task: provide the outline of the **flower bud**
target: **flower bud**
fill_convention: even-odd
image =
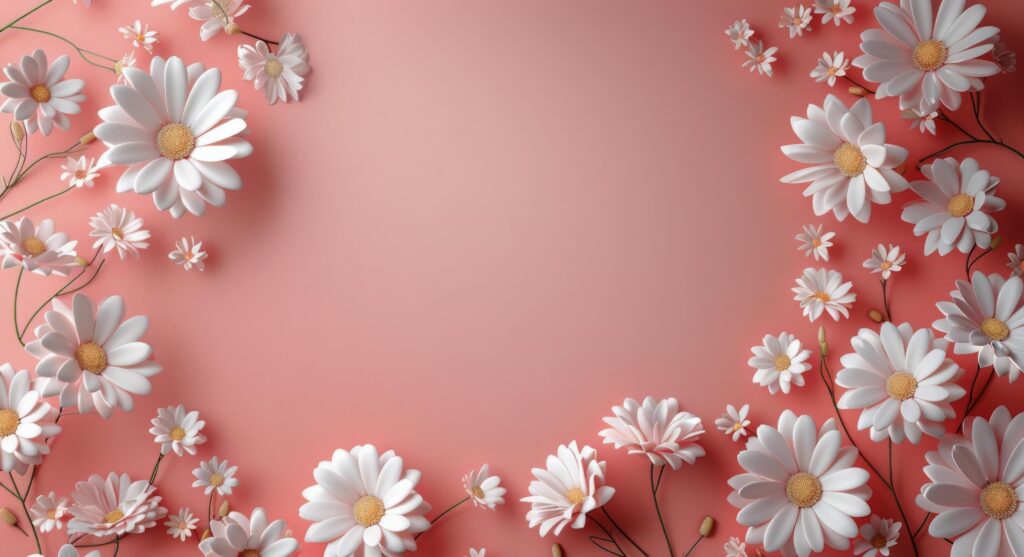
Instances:
[[[1001,245],[1002,241],[1002,237],[1001,235],[997,235],[992,238],[992,239],[990,243],[990,249],[996,249]]]
[[[704,518],[700,525],[699,532],[700,536],[706,537],[710,535],[715,525],[715,521],[713,517],[709,515]]]
[[[90,265],[89,261],[83,257],[79,256],[75,256],[75,264],[79,266],[86,267]]]
[[[883,314],[879,310],[875,309],[871,309],[868,313],[868,317],[873,321],[877,323],[881,323],[884,319]]]
[[[552,557],[563,557],[564,553],[562,547],[557,543],[553,544],[551,549]]]
[[[867,90],[862,87],[858,86],[851,86],[848,90],[850,94],[863,97],[867,95]]]
[[[123,70],[123,65],[121,61],[116,61],[118,62],[114,62],[113,70],[114,70],[115,75],[119,76],[122,74]]]
[[[824,326],[819,326],[818,335],[818,342],[823,345],[827,343],[826,331]]]
[[[225,501],[223,501],[218,510],[218,515],[221,519],[226,516],[230,513],[230,507],[229,503],[226,499]]]
[[[200,541],[206,540],[207,538],[211,537],[212,534],[209,528],[208,528],[203,531],[203,532],[200,538]]]
[[[89,132],[80,138],[80,144],[84,145],[89,143],[96,139],[96,136],[94,132]]]
[[[9,509],[5,507],[0,507],[0,519],[9,526],[16,527],[18,524],[18,517]]]
[[[225,32],[229,35],[234,35],[239,34],[243,31],[238,24],[233,21],[229,23],[224,27]]]
[[[14,140],[15,144],[20,146],[25,137],[25,131],[24,127],[21,122],[17,121],[12,121],[10,127],[12,136]]]

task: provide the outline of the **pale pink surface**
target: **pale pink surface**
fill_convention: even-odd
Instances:
[[[896,319],[927,327],[939,314],[934,306],[963,274],[961,256],[927,257],[898,214],[910,191],[874,213],[870,226],[813,217],[810,200],[777,178],[799,166],[783,158],[777,147],[795,141],[787,121],[830,91],[807,76],[821,50],[843,49],[852,56],[874,3],[860,0],[854,26],[814,25],[811,35],[791,41],[776,25],[785,1],[615,3],[585,1],[260,2],[238,22],[259,34],[302,33],[314,67],[301,103],[268,107],[235,65],[236,36],[199,43],[197,21],[143,1],[96,0],[91,10],[59,0],[23,23],[62,31],[87,47],[119,56],[127,44],[115,29],[138,18],[161,31],[154,53],[219,66],[247,109],[256,155],[238,164],[247,184],[221,208],[177,221],[155,211],[149,198],[112,192],[116,173],[108,170],[96,186],[29,212],[35,219],[51,216],[87,248],[88,216],[114,201],[143,215],[155,238],[139,262],[112,261],[89,292],[94,298],[122,293],[130,311],[152,317],[148,339],[165,369],[131,415],[68,417],[37,485],[66,495],[76,480],[113,470],[145,478],[158,451],[147,430],[157,407],[180,403],[203,412],[210,440],[197,457],[167,459],[159,487],[172,513],[182,504],[205,513],[203,494],[188,485],[200,457],[223,456],[240,467],[235,509],[264,506],[301,536],[307,525],[296,516],[313,467],[335,448],[370,442],[396,450],[425,475],[420,490],[438,509],[461,497],[460,477],[485,461],[509,486],[508,504],[495,513],[465,507],[422,538],[420,555],[461,555],[485,545],[489,556],[546,555],[553,538],[541,539],[523,520],[529,471],[559,444],[573,440],[598,446],[601,418],[626,396],[672,396],[705,420],[707,457],[666,479],[663,498],[677,550],[688,548],[705,513],[716,516],[720,527],[694,554],[713,557],[730,535],[743,535],[725,498],[740,446],[713,428],[726,403],[751,403],[753,424],[773,423],[785,407],[826,420],[832,411],[815,369],[807,387],[774,398],[750,382],[749,348],[765,334],[788,330],[813,345],[818,324],[803,319],[789,289],[804,266],[817,266],[796,250],[800,225],[821,222],[838,233],[832,265],[855,282],[854,320],[827,324],[835,356],[848,351],[848,339],[881,301],[878,283],[860,264],[878,242],[897,242],[910,254],[907,268],[893,282]],[[610,483],[620,488],[611,508],[654,556],[665,552],[645,487],[648,462],[605,447]],[[995,147],[963,149],[1004,180],[999,192],[1011,205],[998,217],[1006,242],[979,267],[1004,272],[1005,253],[1020,236],[1022,161]],[[1011,143],[1023,144],[1020,73],[992,78],[985,95],[990,124]],[[750,75],[722,31],[740,16],[781,53],[773,80]],[[92,127],[112,76],[73,57],[69,76],[86,78],[89,100],[71,132],[46,142],[62,147]],[[942,124],[939,139],[909,131],[892,100],[874,104],[894,143],[909,146],[913,160],[956,139]],[[927,443],[898,449],[896,481],[915,523],[924,513],[913,504]],[[165,259],[177,238],[192,233],[211,252],[206,273],[185,273]],[[51,161],[8,197],[3,212],[58,189],[59,164]],[[987,22],[1000,25],[1011,48],[1023,48],[1024,15],[1012,0],[990,1]],[[178,556],[195,550],[167,538],[162,528],[125,542],[121,555]],[[52,58],[71,49],[47,37],[7,31],[0,42],[0,63],[42,46]],[[999,379],[978,412],[1005,402],[1018,413],[1021,387]],[[34,307],[60,280],[31,277],[23,285],[22,308]],[[19,368],[35,365],[4,324],[0,349]],[[4,556],[31,553],[27,539],[4,527],[0,539]],[[570,555],[597,555],[579,531],[559,538]],[[884,517],[896,517],[895,506],[877,480],[871,506]],[[884,447],[857,435],[876,463],[884,462]],[[924,554],[945,554],[948,544],[924,537]],[[33,3],[4,2],[4,23]],[[0,290],[9,300],[16,272],[0,273]],[[0,168],[9,168],[14,151],[4,143]],[[319,555],[323,546],[305,544],[303,555]],[[51,553],[60,538],[46,538]]]

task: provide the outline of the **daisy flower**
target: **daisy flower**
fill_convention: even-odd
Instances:
[[[822,56],[818,60],[817,66],[810,73],[810,77],[814,78],[816,82],[827,82],[829,86],[834,86],[837,79],[846,75],[846,71],[849,67],[850,63],[842,51],[834,51],[831,55],[827,52],[823,52]]]
[[[35,329],[36,339],[26,345],[26,350],[39,360],[35,369],[39,376],[37,388],[43,396],[59,396],[60,406],[77,408],[82,413],[96,412],[108,419],[116,408],[129,412],[133,407],[132,395],[148,395],[151,390],[150,378],[161,371],[161,366],[150,360],[152,347],[141,340],[147,329],[149,321],[145,315],[125,319],[124,299],[117,295],[104,298],[96,308],[86,294],[75,293],[70,307],[56,297],[52,302],[52,309],[44,314],[45,323]]]
[[[964,11],[964,0],[943,0],[933,19],[932,0],[901,0],[900,5],[883,1],[873,11],[881,28],[869,29],[861,34],[861,50],[865,53],[853,60],[853,64],[862,69],[865,80],[878,84],[876,99],[898,96],[900,109],[913,109],[926,114],[938,109],[941,104],[954,111],[960,107],[963,92],[982,90],[982,78],[999,73],[999,67],[995,62],[979,58],[994,48],[989,41],[1000,30],[994,26],[977,27],[986,12],[986,8],[978,3]]]
[[[250,517],[238,512],[231,512],[228,516],[210,523],[211,536],[200,543],[199,548],[205,557],[288,557],[298,552],[299,542],[291,536],[283,519],[270,522],[263,508],[256,508]]]
[[[854,543],[853,555],[861,555],[865,557],[890,556],[890,548],[897,545],[902,524],[889,519],[882,519],[876,515],[872,515],[869,522],[860,527],[860,536]]]
[[[115,72],[117,76],[117,84],[123,84],[127,82],[124,74],[124,70],[130,68],[135,68],[137,63],[134,50],[123,55],[119,61],[115,63]]]
[[[417,550],[415,535],[429,529],[431,522],[424,516],[432,509],[415,490],[421,476],[419,470],[405,469],[403,459],[390,450],[380,455],[374,445],[360,445],[349,451],[339,449],[334,452],[330,461],[321,461],[313,472],[316,484],[303,490],[303,496],[307,501],[299,510],[300,517],[313,523],[306,532],[305,541],[313,543],[328,543],[324,553],[333,557],[349,557],[362,550],[361,555],[395,555]]]
[[[1017,61],[1016,53],[1008,49],[1006,45],[999,40],[999,34],[992,37],[993,48],[992,55],[994,60],[999,67],[1002,73],[1012,73],[1016,71]]]
[[[796,6],[784,8],[778,27],[788,29],[790,38],[801,36],[805,30],[810,31],[810,24],[812,17],[812,11],[807,7],[798,4]]]
[[[1012,276],[1021,276],[1024,271],[1024,245],[1020,244],[1016,244],[1013,252],[1008,253],[1008,261],[1007,266],[1012,270]]]
[[[62,172],[60,176],[60,180],[68,182],[69,186],[74,187],[93,187],[93,180],[100,175],[97,170],[94,159],[87,159],[84,155],[76,159],[73,157],[67,157],[66,161],[61,165]]]
[[[835,236],[834,232],[823,233],[823,224],[816,227],[812,225],[803,225],[804,233],[796,235],[796,239],[802,243],[797,249],[804,252],[805,256],[809,257],[813,256],[816,261],[820,259],[825,261],[829,260],[828,248],[834,245],[830,240]]]
[[[1024,309],[1021,302],[1021,296],[1024,285],[1020,277],[1016,276],[1006,279],[997,274],[986,275],[980,272],[975,272],[970,283],[961,279],[956,282],[956,290],[951,292],[952,302],[938,302],[937,307],[944,314],[944,318],[934,321],[932,327],[946,334],[946,339],[955,343],[954,354],[978,354],[978,364],[983,367],[993,366],[996,373],[1001,376],[1009,375],[1009,381],[1014,382],[1020,377],[1024,359]]]
[[[188,9],[189,16],[198,21],[203,22],[200,29],[200,36],[203,41],[207,41],[216,35],[223,29],[230,34],[240,33],[234,20],[248,11],[251,7],[242,0],[207,0],[192,3]]]
[[[122,34],[125,39],[131,40],[134,48],[143,48],[152,54],[153,46],[158,40],[158,33],[154,30],[150,31],[148,23],[143,25],[140,20],[136,20],[133,25],[123,26],[118,29]]]
[[[85,95],[80,94],[84,86],[84,81],[80,79],[63,80],[64,76],[70,64],[70,58],[66,55],[59,56],[50,67],[44,50],[36,49],[32,54],[23,56],[19,66],[10,63],[3,69],[5,76],[11,81],[0,83],[0,93],[8,98],[0,105],[0,112],[11,113],[15,120],[23,122],[29,135],[38,129],[42,135],[49,135],[54,127],[64,130],[70,129],[69,115],[78,114],[81,110],[80,103],[86,99]]]
[[[951,403],[965,397],[966,391],[955,382],[965,373],[953,360],[947,357],[948,341],[936,339],[931,329],[914,330],[908,322],[897,326],[886,321],[878,333],[863,327],[851,341],[854,352],[843,355],[841,361],[843,367],[836,376],[835,383],[847,390],[838,401],[839,409],[863,409],[857,424],[859,430],[870,429],[872,441],[879,442],[888,438],[897,444],[907,439],[914,444],[920,443],[923,434],[938,438],[945,434],[944,421],[956,417]]]
[[[32,389],[31,378],[27,370],[17,371],[9,364],[0,365],[0,470],[9,473],[24,473],[29,465],[39,465],[42,461],[42,457],[49,454],[49,446],[46,439],[60,433],[61,427],[56,424],[57,410],[41,398],[40,394]]]
[[[489,466],[485,464],[478,470],[471,470],[463,479],[463,486],[475,506],[484,507],[495,510],[497,506],[503,505],[505,501],[503,497],[507,490],[500,486],[500,478],[489,474]]]
[[[485,557],[486,549],[481,549],[479,550],[471,548],[469,551],[469,557]]]
[[[777,429],[767,425],[758,426],[757,435],[748,440],[746,449],[738,454],[737,459],[744,472],[730,479],[729,484],[733,490],[727,500],[740,510],[736,521],[747,528],[746,543],[763,544],[766,552],[782,551],[783,555],[798,555],[805,557],[811,553],[823,551],[826,546],[845,551],[859,532],[854,518],[871,514],[867,501],[871,495],[868,471],[853,465],[859,455],[856,447],[842,447],[842,437],[831,418],[819,430],[811,416],[797,416],[787,409],[781,414]]]
[[[42,533],[48,533],[55,530],[60,530],[64,527],[63,519],[68,513],[68,498],[58,498],[54,492],[51,492],[47,495],[42,495],[38,496],[29,511],[30,518],[34,526]]]
[[[92,247],[101,250],[104,254],[116,249],[122,261],[128,253],[138,258],[140,249],[148,248],[149,231],[142,229],[143,220],[136,217],[134,213],[126,208],[122,208],[115,204],[110,206],[90,218],[91,229],[89,236],[97,238]]]
[[[753,382],[769,389],[770,394],[775,394],[780,391],[787,394],[791,391],[791,384],[800,387],[805,384],[802,374],[811,369],[811,365],[807,362],[811,355],[811,351],[803,348],[802,344],[795,336],[782,331],[779,336],[765,335],[761,346],[755,346],[751,348],[753,355],[748,361],[748,365],[756,370],[753,378]]]
[[[183,543],[188,538],[192,536],[193,532],[197,527],[199,519],[195,517],[188,507],[182,507],[176,515],[169,516],[164,525],[168,527],[167,534],[173,538],[176,538]]]
[[[189,271],[193,266],[200,271],[204,270],[204,261],[208,256],[206,252],[202,250],[202,241],[196,242],[194,237],[188,238],[183,238],[176,243],[176,249],[169,253],[168,257],[178,265],[182,265],[185,271]]]
[[[106,479],[98,475],[91,475],[87,481],[78,482],[71,495],[74,502],[69,511],[74,517],[68,524],[68,535],[83,534],[97,537],[122,536],[129,534],[138,534],[156,526],[158,520],[163,518],[168,512],[159,505],[161,497],[154,495],[155,489],[147,480],[132,481],[128,475],[111,473]]]
[[[715,422],[718,429],[726,435],[731,437],[734,442],[750,434],[748,427],[751,422],[747,417],[750,409],[749,404],[745,404],[738,410],[730,403],[726,408],[726,412],[721,415]]]
[[[1020,503],[1020,493],[1024,470],[1024,450],[1020,450],[1024,419],[1021,415],[1012,417],[1004,405],[994,411],[989,420],[979,417],[968,418],[964,424],[964,436],[949,435],[940,442],[938,450],[927,452],[924,472],[931,481],[922,487],[916,503],[923,509],[936,514],[927,531],[932,537],[954,539],[950,555],[1002,556],[1007,555],[1024,555],[1024,507]]]
[[[238,486],[239,482],[234,476],[237,471],[238,466],[230,466],[227,460],[219,460],[217,456],[207,461],[202,461],[199,467],[193,470],[193,475],[197,478],[191,486],[195,487],[204,488],[204,494],[209,495],[214,491],[219,495],[224,496],[231,495],[233,488]]]
[[[125,165],[129,166],[117,182],[117,192],[135,191],[140,194],[151,194],[157,209],[169,211],[175,219],[188,212],[198,216],[205,212],[206,204],[222,206],[226,199],[225,190],[239,189],[242,183],[238,173],[225,161],[247,157],[252,151],[251,143],[238,137],[246,128],[245,112],[236,108],[237,92],[233,90],[220,91],[221,74],[218,69],[205,69],[200,63],[187,66],[179,57],[163,58],[153,57],[149,73],[135,67],[122,69],[127,83],[109,88],[116,105],[99,110],[102,121],[93,132],[108,148],[100,157],[100,164]]]
[[[935,111],[928,113],[920,113],[915,110],[905,110],[901,112],[901,119],[908,120],[911,122],[910,129],[917,129],[921,133],[925,133],[936,134],[936,124],[935,120],[939,117],[939,113]]]
[[[0,221],[0,250],[3,254],[2,268],[21,267],[25,270],[44,276],[52,274],[67,276],[71,270],[77,266],[75,247],[78,241],[70,241],[67,234],[55,232],[53,219],[43,219],[37,227],[27,216],[15,221]]]
[[[174,452],[177,456],[182,456],[186,453],[196,455],[196,447],[206,442],[206,438],[201,432],[205,425],[205,421],[200,419],[197,411],[187,412],[182,405],[159,408],[156,417],[151,420],[153,426],[149,431],[154,437],[154,441],[161,446],[161,454],[165,455]]]
[[[741,19],[736,21],[725,30],[725,33],[733,43],[736,50],[749,45],[749,40],[754,34],[746,19]]]
[[[748,67],[751,72],[757,71],[759,75],[766,75],[770,77],[773,75],[772,63],[778,60],[773,55],[778,51],[777,47],[771,47],[766,50],[764,49],[763,42],[759,40],[755,42],[751,41],[747,48],[746,54],[749,59],[742,63],[742,67]]]
[[[646,397],[641,404],[630,398],[625,399],[623,406],[612,406],[613,417],[607,417],[602,420],[610,427],[600,432],[605,444],[611,444],[617,449],[625,447],[629,454],[645,454],[654,466],[670,465],[673,470],[678,470],[684,462],[693,465],[698,457],[705,456],[705,450],[696,442],[704,433],[701,419],[688,412],[680,411],[678,401],[671,397],[662,400]]]
[[[790,289],[796,294],[794,300],[799,301],[804,314],[812,322],[816,320],[826,311],[836,322],[842,317],[849,318],[848,310],[856,299],[856,294],[851,292],[852,282],[843,282],[842,274],[835,270],[806,268],[801,276],[796,279],[797,287]]]
[[[820,216],[832,211],[840,222],[852,213],[856,220],[866,223],[870,220],[872,203],[890,204],[892,193],[905,190],[909,183],[894,169],[906,160],[908,153],[904,148],[887,143],[884,123],[874,123],[868,99],[861,98],[849,108],[834,95],[828,94],[822,107],[811,104],[807,109],[807,118],[791,117],[791,126],[802,143],[781,146],[782,152],[795,162],[812,165],[782,177],[781,182],[790,184],[811,182],[802,194],[806,197],[812,197],[814,213]]]
[[[614,488],[605,485],[606,462],[598,460],[594,449],[585,444],[581,450],[574,441],[567,445],[559,445],[556,455],[548,456],[545,468],[532,468],[535,479],[529,485],[529,496],[520,500],[532,505],[526,516],[530,528],[539,526],[539,533],[542,538],[552,531],[557,537],[567,525],[575,529],[585,528],[587,514],[607,504],[615,493]]]
[[[853,0],[815,0],[814,13],[822,15],[821,20],[822,24],[826,24],[832,20],[837,27],[842,23],[853,23],[853,14],[857,10],[851,5]]]
[[[906,256],[901,251],[899,247],[891,244],[886,248],[884,244],[879,244],[876,248],[872,250],[871,257],[864,261],[863,266],[871,270],[871,273],[880,273],[882,280],[889,280],[892,274],[901,271],[906,260]]]
[[[746,550],[746,544],[742,542],[739,538],[731,537],[724,545],[725,557],[748,557]]]
[[[287,102],[290,98],[295,101],[299,100],[299,92],[303,87],[304,80],[303,76],[309,72],[308,55],[300,35],[288,33],[280,41],[276,53],[272,52],[265,42],[260,40],[254,46],[242,45],[237,48],[239,64],[244,73],[242,79],[254,81],[254,88],[262,91],[270,105],[278,101]]]

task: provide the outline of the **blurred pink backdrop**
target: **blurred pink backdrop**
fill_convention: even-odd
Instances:
[[[89,48],[118,56],[129,46],[115,29],[140,18],[161,32],[155,53],[220,67],[248,110],[255,155],[238,164],[246,186],[201,218],[170,219],[143,196],[113,193],[117,171],[108,170],[92,190],[79,191],[27,213],[35,219],[50,216],[90,254],[87,218],[113,201],[141,214],[155,237],[140,261],[111,261],[88,292],[94,298],[121,293],[131,313],[151,316],[149,340],[165,370],[133,412],[104,421],[96,416],[69,416],[40,475],[38,490],[67,494],[76,480],[117,470],[144,479],[159,451],[147,430],[157,407],[181,403],[204,414],[209,440],[197,457],[167,458],[158,480],[170,512],[185,504],[203,510],[205,497],[189,485],[198,460],[220,455],[241,468],[234,509],[262,506],[302,536],[307,525],[296,516],[313,467],[336,448],[368,443],[396,450],[425,474],[419,490],[438,510],[461,498],[461,475],[485,462],[508,483],[508,504],[495,512],[462,507],[421,539],[420,555],[467,555],[469,547],[487,547],[489,556],[547,555],[552,541],[526,528],[524,503],[531,468],[570,439],[597,446],[619,491],[610,508],[654,556],[665,552],[645,485],[648,461],[600,445],[601,418],[625,397],[672,396],[705,421],[707,457],[667,477],[662,496],[675,546],[689,547],[705,514],[716,516],[720,525],[693,555],[718,556],[726,539],[743,534],[725,497],[740,446],[713,428],[726,403],[751,403],[753,424],[773,423],[785,407],[825,421],[833,412],[816,373],[805,388],[774,397],[750,382],[749,349],[766,333],[792,332],[813,345],[818,325],[803,319],[789,289],[809,260],[796,250],[800,225],[821,222],[839,234],[831,265],[853,280],[858,297],[851,321],[826,323],[836,357],[881,301],[878,282],[860,265],[877,242],[896,242],[910,253],[908,267],[892,281],[895,318],[927,327],[963,269],[963,256],[923,257],[923,244],[898,217],[910,191],[874,213],[870,226],[815,217],[799,186],[783,186],[777,179],[798,166],[782,157],[778,146],[795,141],[787,121],[830,91],[807,76],[823,49],[854,53],[875,1],[858,0],[855,24],[838,28],[815,21],[811,35],[792,40],[776,25],[785,1],[619,2],[521,0],[517,2],[257,0],[239,24],[276,40],[286,30],[303,34],[314,68],[299,103],[269,107],[236,67],[237,36],[199,42],[197,21],[141,0],[95,0],[92,9],[59,0],[23,23],[60,31]],[[109,103],[110,74],[84,64],[63,42],[9,30],[0,35],[0,62],[7,63],[37,47],[74,56],[69,76],[86,78],[88,100],[73,129],[47,142],[62,147],[95,125],[95,110]],[[979,268],[1004,271],[1005,253],[1020,238],[1023,162],[994,147],[962,149],[1003,179],[1000,193],[1011,205],[997,217],[1006,241]],[[990,79],[984,103],[992,127],[1012,143],[1024,143],[1021,73]],[[722,31],[741,16],[780,54],[773,79],[750,75]],[[908,146],[913,160],[956,139],[943,125],[937,139],[908,129],[892,100],[873,104],[893,143]],[[928,442],[898,448],[897,484],[915,524],[924,514],[913,503]],[[986,23],[999,25],[1011,49],[1023,49],[1024,14],[1013,0],[990,0]],[[196,551],[167,537],[162,526],[122,544],[121,555],[178,556]],[[9,210],[61,188],[57,160],[41,167],[4,202]],[[206,273],[184,272],[165,258],[178,237],[195,234],[210,250]],[[1021,412],[1020,387],[1002,379],[979,408],[985,416],[999,402]],[[32,307],[56,288],[59,280],[32,277],[23,286],[21,307]],[[9,323],[0,327],[4,359],[23,369],[36,362],[17,346]],[[29,541],[11,529],[0,529],[0,554],[22,556],[33,551]],[[884,517],[898,516],[887,491],[874,479],[873,510]],[[578,531],[560,537],[569,555],[598,555]],[[28,0],[10,0],[0,10],[4,23],[35,4]],[[923,555],[946,554],[949,545],[924,536]],[[876,462],[884,462],[884,446],[857,436]],[[16,272],[0,273],[7,310]],[[9,169],[15,151],[4,143],[0,168]],[[304,544],[303,555],[321,555],[322,545]],[[51,534],[45,544],[54,553],[60,537]],[[843,83],[834,92],[851,101]]]

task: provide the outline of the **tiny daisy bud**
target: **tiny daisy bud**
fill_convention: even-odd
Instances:
[[[818,335],[818,342],[823,345],[827,343],[826,331],[823,326],[819,326]]]
[[[873,321],[877,323],[881,323],[884,320],[883,315],[880,311],[875,309],[871,309],[868,313],[868,317]]]
[[[115,75],[119,76],[122,74],[123,70],[123,65],[121,61],[116,61],[118,62],[115,62],[113,67]]]
[[[18,517],[9,509],[4,507],[0,509],[0,519],[9,526],[17,526],[18,522]]]
[[[25,130],[22,124],[18,121],[12,121],[10,127],[12,136],[17,146],[24,140],[25,134]]]
[[[89,266],[89,261],[83,257],[79,256],[76,256],[75,260],[75,264],[80,266],[85,267]]]
[[[200,538],[200,541],[205,540],[211,536],[211,532],[209,528],[208,528],[203,531],[203,532]]]
[[[229,503],[226,499],[225,501],[223,501],[218,510],[218,515],[222,518],[226,516],[230,513],[230,507]]]
[[[234,22],[229,22],[224,28],[225,32],[229,35],[234,35],[238,34],[242,32],[242,30],[238,24]]]
[[[992,239],[990,243],[990,248],[994,250],[998,248],[1001,244],[1002,243],[1002,239],[1001,235],[997,235],[992,238]]]
[[[84,145],[89,143],[96,139],[96,135],[92,132],[90,132],[80,138],[80,144]]]
[[[553,544],[551,549],[552,553],[552,557],[563,557],[564,553],[559,543]]]
[[[715,519],[711,516],[706,516],[701,523],[699,530],[699,534],[704,537],[710,536],[715,524]]]
[[[867,90],[862,87],[857,86],[853,86],[849,88],[849,93],[854,95],[863,97],[867,94]]]

